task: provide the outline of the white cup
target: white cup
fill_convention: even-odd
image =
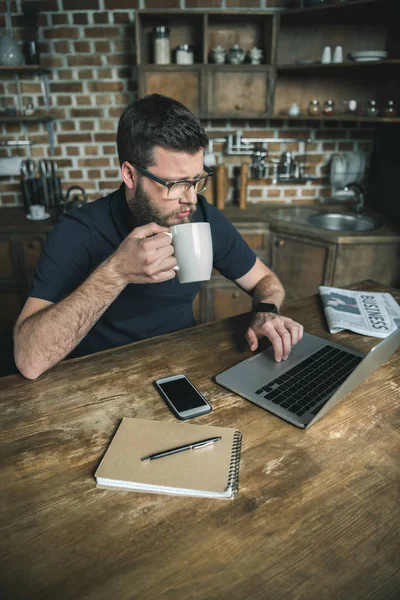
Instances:
[[[343,61],[343,50],[342,46],[336,46],[333,53],[333,63],[337,63],[336,64],[344,62]]]
[[[321,63],[324,64],[330,64],[332,61],[332,53],[331,48],[330,46],[326,46],[323,50],[321,58]]]
[[[211,276],[213,264],[213,250],[210,223],[201,222],[199,223],[188,223],[176,225],[170,227],[170,232],[172,236],[172,244],[174,248],[174,254],[178,264],[175,268],[177,272],[177,277],[181,283],[186,283],[209,280]]]
[[[39,220],[44,218],[45,216],[45,207],[42,205],[38,204],[34,204],[29,207],[29,209],[31,218],[35,220]]]

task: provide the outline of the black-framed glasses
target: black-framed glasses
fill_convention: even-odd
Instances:
[[[177,200],[183,197],[190,189],[193,186],[196,192],[199,193],[205,191],[210,182],[213,175],[212,171],[208,167],[204,166],[204,170],[206,174],[191,180],[167,181],[157,176],[150,171],[132,162],[129,163],[136,168],[142,175],[168,188],[168,198],[172,200]]]

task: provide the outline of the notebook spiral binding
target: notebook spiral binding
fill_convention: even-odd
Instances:
[[[230,459],[228,475],[228,489],[232,489],[232,494],[234,495],[238,492],[239,486],[239,471],[241,450],[242,438],[242,433],[236,430],[234,434],[233,441],[232,450]]]

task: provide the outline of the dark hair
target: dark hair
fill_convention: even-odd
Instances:
[[[168,150],[179,151],[194,154],[207,146],[208,138],[197,117],[181,103],[171,98],[157,94],[152,94],[135,101],[128,106],[120,117],[117,136],[117,146],[120,164],[126,161],[135,163],[145,168],[155,164],[154,153],[155,145]]]

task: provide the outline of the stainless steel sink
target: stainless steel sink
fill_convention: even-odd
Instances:
[[[280,207],[268,210],[268,214],[272,217],[277,219],[295,224],[299,224],[327,230],[336,231],[361,232],[374,230],[381,226],[380,224],[368,216],[357,214],[353,214],[334,212],[329,213],[317,209],[306,207]]]
[[[368,231],[378,228],[379,224],[371,218],[363,215],[356,215],[337,213],[321,213],[310,216],[309,224],[315,227],[335,231],[355,231],[357,232]]]

